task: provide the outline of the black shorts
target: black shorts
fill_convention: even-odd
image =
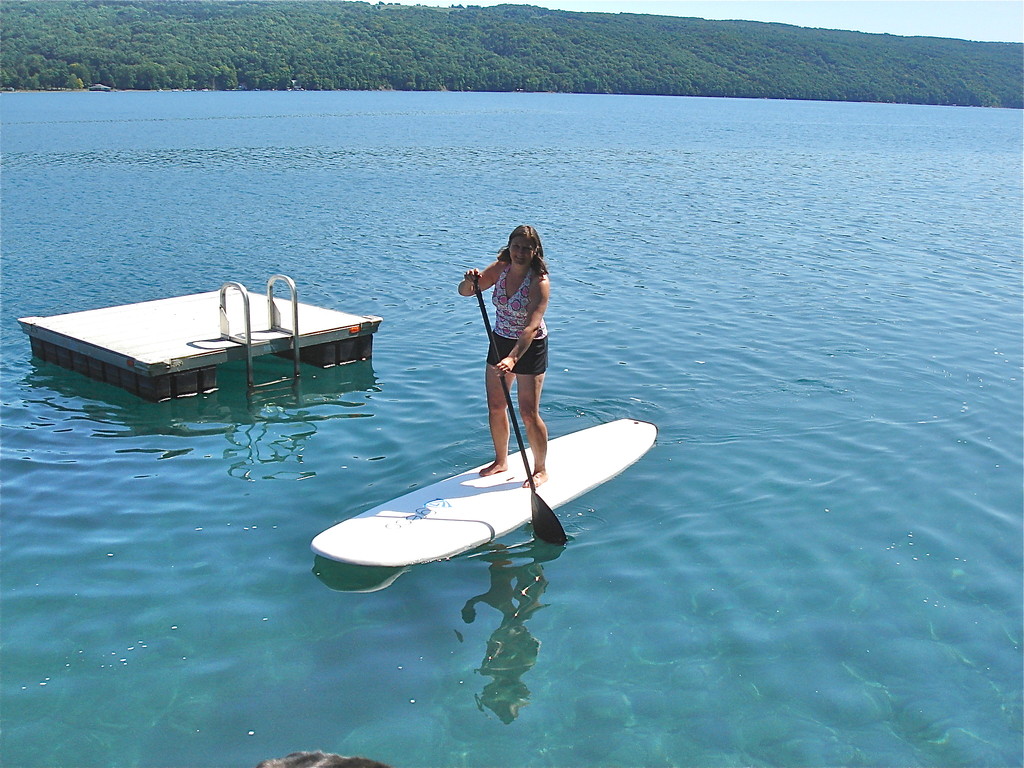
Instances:
[[[534,339],[523,356],[518,360],[512,372],[517,374],[536,375],[545,373],[548,363],[548,350],[547,337],[539,339]],[[493,345],[488,351],[487,362],[492,365],[507,357],[514,347],[517,340],[505,338],[492,333]],[[497,352],[497,358],[494,354],[495,348]]]

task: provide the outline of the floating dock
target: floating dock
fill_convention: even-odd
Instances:
[[[45,317],[20,317],[19,322],[30,338],[34,356],[122,388],[148,400],[159,401],[212,391],[217,388],[217,366],[228,361],[247,359],[249,386],[253,388],[252,357],[271,353],[294,359],[294,376],[299,377],[299,361],[325,368],[372,357],[372,339],[383,318],[350,314],[299,303],[293,281],[278,274],[268,281],[266,305],[250,306],[248,291],[238,283],[226,283],[220,290],[153,301]],[[284,280],[292,290],[290,300],[274,297],[273,285]]]

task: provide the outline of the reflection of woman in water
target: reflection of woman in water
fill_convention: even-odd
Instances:
[[[488,707],[505,723],[511,723],[517,716],[520,708],[528,703],[530,692],[520,678],[536,664],[540,642],[531,635],[524,621],[542,606],[540,599],[548,585],[541,563],[556,558],[562,549],[553,547],[551,556],[538,558],[536,551],[530,553],[533,557],[532,561],[524,565],[515,565],[505,548],[500,550],[485,556],[489,563],[490,587],[488,591],[467,601],[462,610],[463,620],[468,624],[475,620],[477,603],[484,602],[503,614],[502,621],[489,638],[485,657],[478,672],[492,679],[477,698],[479,708]]]

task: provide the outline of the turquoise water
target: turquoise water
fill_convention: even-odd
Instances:
[[[1020,112],[917,106],[524,94],[293,93],[118,93],[0,95],[3,125],[2,742],[4,766],[244,766],[304,748],[365,755],[399,766],[1009,766],[1022,764],[1022,136]],[[553,435],[627,416],[657,423],[657,446],[624,475],[557,511],[572,540],[564,550],[532,542],[528,529],[455,559],[396,572],[348,568],[314,559],[308,540],[335,521],[489,458],[480,366],[485,341],[475,301],[455,295],[464,269],[485,264],[519,222],[537,225],[552,264],[552,360],[542,410]],[[34,359],[15,319],[210,290],[231,279],[257,290],[276,271],[294,276],[303,301],[384,318],[371,361],[326,371],[305,368],[302,388],[245,394],[243,368],[221,371],[218,393],[156,405]],[[256,375],[269,378],[290,364],[259,360]]]

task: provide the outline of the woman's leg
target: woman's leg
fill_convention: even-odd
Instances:
[[[538,487],[548,479],[546,464],[548,437],[547,428],[539,413],[539,407],[545,374],[535,375],[517,374],[516,379],[520,415],[522,419],[533,454],[533,466],[534,482]]]
[[[486,391],[488,410],[488,418],[495,454],[494,462],[480,471],[480,476],[487,476],[506,471],[508,467],[508,449],[510,430],[507,412],[507,404],[497,369],[489,363],[486,367]],[[506,374],[506,385],[512,387],[512,374]]]

